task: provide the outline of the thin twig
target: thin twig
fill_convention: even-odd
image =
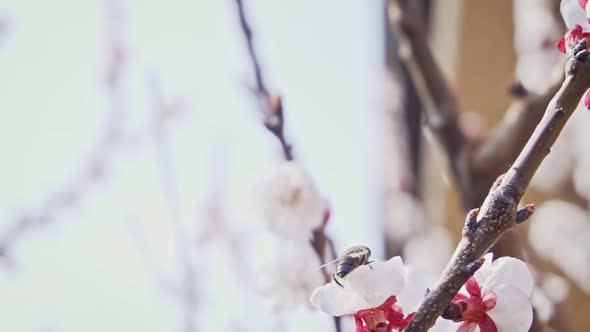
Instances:
[[[282,149],[284,157],[288,161],[293,160],[292,147],[285,137],[284,128],[283,103],[280,95],[270,93],[264,81],[260,62],[254,48],[253,41],[253,35],[252,30],[247,20],[245,12],[244,5],[242,0],[235,0],[237,5],[241,29],[247,44],[249,56],[254,72],[256,84],[256,91],[262,105],[263,118],[263,122],[266,128],[278,139]]]
[[[249,55],[255,76],[257,89],[257,93],[261,99],[262,108],[264,117],[263,122],[265,126],[278,140],[282,149],[284,159],[288,161],[294,160],[291,144],[286,139],[284,133],[284,121],[282,100],[280,95],[270,93],[263,79],[262,68],[254,48],[252,30],[246,18],[243,0],[235,0],[237,6],[240,22],[241,29],[248,48]],[[327,260],[326,250],[330,252],[332,259],[336,259],[336,254],[331,240],[325,235],[325,226],[330,213],[328,211],[324,218],[322,225],[313,231],[310,243],[319,259],[322,266]],[[324,267],[321,271],[326,283],[331,281],[331,276]],[[334,323],[336,332],[341,332],[340,318],[335,316]]]
[[[543,117],[520,154],[507,173],[496,180],[480,209],[474,209],[467,215],[462,239],[437,286],[429,293],[404,331],[409,332],[428,331],[432,326],[450,301],[481,264],[481,258],[504,233],[516,225],[525,221],[534,212],[534,207],[529,205],[517,211],[518,204],[540,164],[547,155],[567,121],[578,105],[583,95],[590,87],[590,62],[588,58],[587,43],[584,39],[578,46],[566,65],[564,82],[547,107]]]

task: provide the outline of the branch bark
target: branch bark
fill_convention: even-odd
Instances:
[[[528,218],[534,209],[531,204],[517,211],[518,204],[537,169],[550,150],[567,121],[576,108],[583,95],[590,87],[590,60],[588,59],[587,42],[583,40],[567,63],[565,71],[565,80],[556,94],[547,107],[543,117],[525,146],[508,172],[496,180],[480,209],[471,210],[466,220],[462,238],[438,285],[429,293],[404,331],[408,332],[429,331],[446,306],[467,280],[477,269],[481,258],[505,232]]]

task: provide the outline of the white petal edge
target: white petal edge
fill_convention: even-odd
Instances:
[[[426,295],[426,289],[432,286],[436,281],[436,277],[430,274],[425,270],[421,268],[411,267],[406,267],[405,274],[405,287],[399,294],[397,297],[398,301],[398,305],[402,308],[405,314],[411,313],[416,311]]]
[[[463,322],[455,322],[448,320],[444,319],[440,317],[436,320],[435,325],[427,332],[456,332],[459,327],[462,323]]]
[[[560,6],[560,10],[566,26],[569,30],[570,29],[577,24],[582,26],[583,30],[587,32],[590,31],[590,24],[587,19],[586,12],[579,4],[578,0],[562,0]]]
[[[398,255],[385,262],[374,262],[369,265],[362,266],[352,271],[349,275],[344,278],[343,283],[344,287],[349,287],[359,294],[368,304],[368,308],[379,306],[388,298],[393,295],[398,295],[403,290],[405,283],[403,262]]]
[[[340,316],[354,313],[359,310],[369,308],[368,303],[355,291],[351,289],[341,287],[334,283],[330,283],[314,290],[311,296],[310,300],[313,306],[326,313],[333,316]]]
[[[512,286],[503,286],[494,290],[497,297],[496,307],[486,313],[494,320],[499,331],[506,332],[524,332],[528,331],[532,323],[533,315],[532,306],[528,296],[523,293],[519,288]]]
[[[478,282],[480,286],[482,286],[492,273],[493,253],[488,253],[482,258],[484,258],[484,262],[482,266],[475,272],[474,276]]]
[[[489,290],[493,290],[504,285],[511,285],[520,289],[527,297],[531,295],[534,285],[533,276],[525,262],[518,259],[510,257],[501,257],[492,263],[491,272],[487,278],[481,284],[483,294],[484,293]]]

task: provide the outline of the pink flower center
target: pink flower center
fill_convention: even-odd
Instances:
[[[395,296],[391,296],[381,305],[377,307],[361,310],[355,313],[354,315],[356,326],[356,332],[384,332],[401,331],[409,322],[414,314],[411,314],[405,317],[404,316],[402,308],[396,305],[397,300]]]
[[[456,322],[464,322],[459,328],[458,332],[471,331],[478,325],[481,332],[497,332],[497,328],[494,322],[487,313],[496,306],[496,296],[494,292],[489,289],[482,297],[481,288],[474,277],[471,277],[465,285],[469,296],[460,293],[455,296],[443,314],[443,318],[452,320]]]
[[[576,25],[566,32],[565,36],[558,42],[557,46],[559,50],[563,53],[573,49],[582,39],[589,39],[590,33],[583,31],[582,25]]]

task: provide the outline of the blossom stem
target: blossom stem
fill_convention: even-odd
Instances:
[[[506,174],[499,177],[492,187],[481,207],[477,219],[477,224],[472,235],[463,237],[436,287],[428,294],[404,332],[410,332],[428,331],[433,325],[449,302],[474,272],[466,267],[481,258],[498,240],[505,232],[515,226],[518,204],[540,164],[547,155],[567,121],[578,105],[583,95],[590,87],[590,61],[588,57],[588,52],[585,48],[569,58],[565,70],[565,80],[547,107],[543,117],[525,146]]]

